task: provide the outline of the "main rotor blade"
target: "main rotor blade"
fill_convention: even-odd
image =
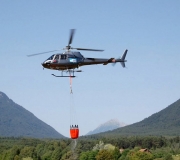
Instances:
[[[100,51],[101,52],[105,50],[93,49],[80,48],[71,48],[74,49],[80,50],[91,51]]]
[[[60,50],[54,50],[52,51],[43,52],[34,54],[26,55],[29,57],[38,55],[48,53],[58,51]]]
[[[74,36],[75,30],[76,29],[71,29],[70,34],[68,45],[69,46],[72,42]]]

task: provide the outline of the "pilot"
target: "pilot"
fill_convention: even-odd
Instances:
[[[59,59],[59,55],[56,55],[55,59],[58,60]]]

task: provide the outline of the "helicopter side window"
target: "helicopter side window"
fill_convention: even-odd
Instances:
[[[67,57],[67,55],[61,55],[61,59],[66,59]]]

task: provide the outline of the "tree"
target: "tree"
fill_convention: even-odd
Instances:
[[[77,155],[76,154],[71,152],[72,151],[69,151],[63,155],[61,159],[62,160],[73,160],[77,159]]]
[[[173,158],[171,154],[167,154],[167,156],[166,154],[163,160],[173,160]]]
[[[122,153],[121,158],[120,156],[119,160],[125,160],[126,157],[130,150],[129,149],[125,149]]]
[[[28,157],[32,157],[33,158],[35,154],[35,152],[34,154],[35,148],[34,147],[30,147],[26,146],[22,149],[21,150],[19,155],[21,158]]]
[[[103,141],[99,141],[99,144],[97,144],[93,147],[93,151],[97,150],[101,150],[104,149],[104,142]]]
[[[93,151],[100,150],[104,150],[102,149],[109,150],[114,150],[115,148],[116,147],[111,144],[104,144],[104,142],[103,141],[99,141],[99,144],[97,144],[93,147]]]
[[[26,157],[28,158],[24,158],[21,160],[34,160],[30,157]]]
[[[62,151],[60,147],[57,147],[53,152],[51,158],[53,160],[60,160],[62,156],[62,152],[61,154]]]
[[[89,151],[85,152],[82,152],[79,158],[79,160],[96,160],[96,156],[98,152],[99,151]]]
[[[96,160],[96,156],[98,153],[98,151],[90,151],[88,155],[88,160]]]
[[[105,149],[101,150],[100,150],[96,156],[96,160],[114,160],[114,158],[112,152],[113,151],[103,150]]]
[[[14,160],[20,160],[20,158],[17,154],[14,158]]]
[[[116,146],[112,153],[114,158],[114,160],[118,160],[121,155],[119,150]]]
[[[143,152],[137,151],[132,150],[132,151],[129,152],[127,156],[129,160],[153,160],[153,155],[150,153]]]
[[[86,152],[82,152],[80,155],[79,160],[88,160],[88,156],[89,152],[88,151]]]

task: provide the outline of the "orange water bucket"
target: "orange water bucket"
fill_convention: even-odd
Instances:
[[[77,128],[71,128],[70,131],[70,135],[72,139],[77,139],[79,136],[79,129]]]

